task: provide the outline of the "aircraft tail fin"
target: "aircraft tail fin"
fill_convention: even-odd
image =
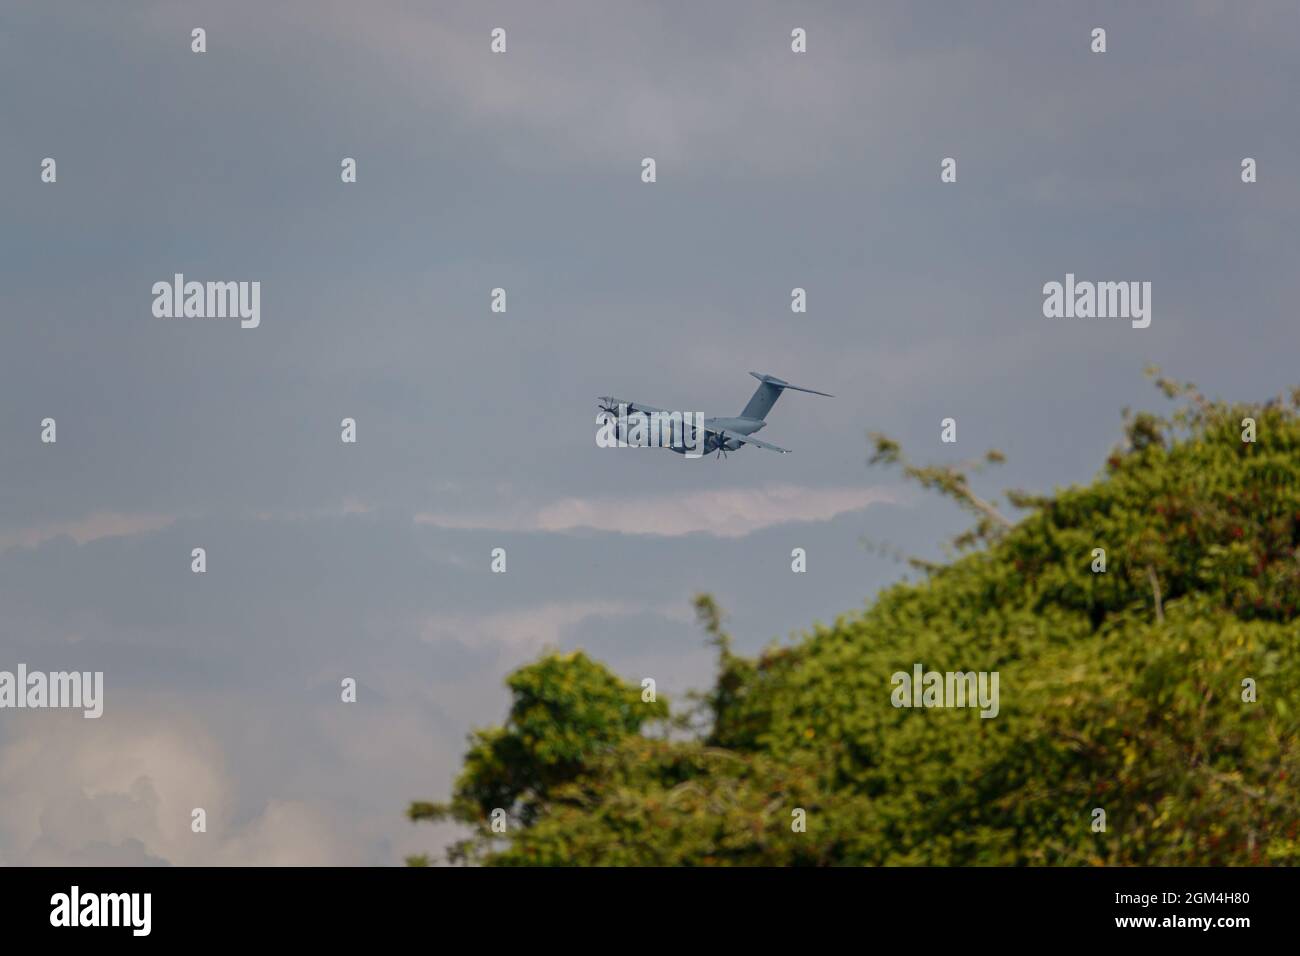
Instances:
[[[741,413],[741,417],[762,420],[770,410],[785,389],[789,389],[833,398],[827,393],[792,385],[774,376],[750,371],[751,375],[760,381],[760,385]]]

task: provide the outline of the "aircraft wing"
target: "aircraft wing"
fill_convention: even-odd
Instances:
[[[621,404],[626,405],[629,414],[635,411],[639,411],[647,414],[656,412],[668,414],[665,410],[644,404],[633,402],[629,400],[607,396],[601,396],[600,401],[612,406],[616,409]]]
[[[778,452],[784,454],[790,454],[790,450],[771,444],[749,436],[723,430],[708,428],[707,430],[723,436],[727,439],[734,439],[741,442],[754,445],[758,447]]]

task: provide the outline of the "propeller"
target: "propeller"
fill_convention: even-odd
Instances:
[[[727,458],[726,442],[727,440],[725,432],[720,431],[716,433],[717,435],[718,445],[716,459]]]

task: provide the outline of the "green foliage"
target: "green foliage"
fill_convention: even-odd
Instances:
[[[1033,510],[1014,526],[1003,527],[972,494],[960,468],[925,469],[907,464],[897,443],[877,435],[875,454],[972,511],[983,548],[931,571],[924,582],[890,586],[867,608],[750,660],[734,654],[713,600],[697,599],[698,618],[719,652],[719,675],[695,715],[705,726],[685,739],[646,737],[644,727],[669,713],[583,655],[548,656],[510,676],[515,702],[506,726],[475,734],[451,805],[413,804],[412,819],[450,817],[475,828],[450,857],[496,864],[778,865],[811,864],[1295,865],[1300,862],[1300,652],[1300,415],[1300,392],[1255,408],[1207,401],[1191,387],[1157,379],[1166,396],[1184,402],[1172,415],[1129,417],[1125,438],[1095,482],[1047,496],[1010,495],[1013,503]],[[892,707],[890,677],[918,662],[931,671],[999,671],[1002,712],[985,720],[973,709]],[[485,819],[495,806],[511,813],[507,834],[491,834]],[[1093,833],[1090,813],[1099,806],[1107,813],[1107,832]],[[1242,442],[1242,420],[1257,420],[1258,442]],[[792,832],[791,811],[807,810],[807,832]],[[1258,702],[1242,702],[1244,678],[1257,682]],[[1106,573],[1092,571],[1096,548],[1107,551]]]
[[[996,509],[994,504],[980,497],[970,487],[970,475],[983,470],[986,466],[1002,464],[1005,460],[1004,453],[991,448],[982,459],[954,464],[918,466],[907,461],[898,442],[878,432],[868,433],[874,450],[869,465],[899,466],[908,479],[955,502],[977,518],[976,525],[956,538],[953,543],[959,551],[994,542],[1012,523]],[[940,566],[913,557],[909,562],[915,567],[930,572]]]
[[[506,726],[475,732],[450,804],[415,802],[407,810],[411,820],[455,819],[475,826],[476,835],[449,848],[449,859],[462,862],[475,860],[497,841],[489,817],[498,807],[506,812],[507,833],[534,825],[544,815],[553,795],[597,762],[603,754],[639,732],[645,722],[669,717],[666,701],[642,702],[641,689],[627,684],[581,652],[564,655],[551,655],[510,675],[507,682],[514,700]]]

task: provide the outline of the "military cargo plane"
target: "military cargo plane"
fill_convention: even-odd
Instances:
[[[702,420],[703,443],[695,430],[701,427],[690,416],[611,396],[600,396],[597,407],[617,420],[615,431],[620,438],[625,438],[628,431],[627,418],[638,413],[656,421],[672,423],[664,428],[676,429],[671,441],[664,441],[661,445],[685,456],[691,450],[703,449],[687,457],[697,457],[714,452],[721,458],[747,444],[785,454],[791,451],[758,439],[752,436],[767,425],[764,419],[784,390],[788,389],[833,398],[827,393],[797,386],[770,375],[750,371],[751,375],[760,381],[759,386],[738,417],[706,418]]]

